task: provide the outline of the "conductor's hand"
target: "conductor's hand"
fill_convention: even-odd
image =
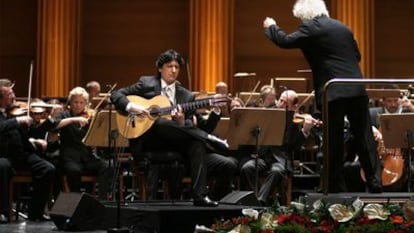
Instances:
[[[181,106],[179,105],[178,104],[176,109],[175,107],[171,112],[172,119],[177,122],[180,126],[184,126],[185,122],[185,114],[184,114]]]
[[[263,23],[263,27],[266,28],[270,27],[272,25],[277,25],[275,20],[273,18],[267,17],[266,17]]]

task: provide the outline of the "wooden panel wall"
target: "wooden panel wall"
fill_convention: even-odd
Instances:
[[[155,73],[154,63],[158,54],[169,48],[175,48],[187,58],[189,53],[189,1],[181,0],[83,0],[82,4],[81,75],[81,86],[94,78],[104,84],[118,83],[119,87],[131,84],[141,75]],[[235,0],[234,72],[254,72],[258,74],[245,89],[251,89],[259,78],[264,85],[271,77],[282,76],[299,76],[297,69],[307,69],[308,65],[299,50],[282,50],[273,45],[264,35],[262,23],[266,16],[274,17],[281,26],[288,32],[295,30],[299,21],[292,16],[292,1],[259,0],[255,1],[245,0]],[[378,77],[414,77],[414,47],[412,43],[414,39],[414,0],[375,0],[376,73]],[[0,0],[0,77],[9,78],[17,82],[16,91],[20,96],[26,95],[30,60],[36,57],[37,0]],[[187,74],[183,69],[180,81],[187,85]]]
[[[187,59],[188,55],[189,27],[188,18],[189,6],[188,1],[178,0],[104,0],[88,0],[83,2],[82,23],[82,33],[83,37],[81,46],[83,51],[82,58],[82,79],[84,83],[93,80],[97,80],[104,84],[111,84],[118,82],[118,86],[125,86],[136,82],[139,76],[156,74],[155,61],[160,53],[173,47]],[[180,80],[185,86],[187,83],[187,74],[185,66],[180,75]]]
[[[300,21],[293,17],[292,10],[292,1],[259,0],[254,2],[247,0],[237,0],[235,10],[235,72],[253,72],[258,75],[254,78],[241,78],[234,80],[234,84],[242,82],[243,84],[236,87],[234,92],[252,90],[258,80],[261,80],[261,85],[269,83],[271,78],[278,76],[298,76],[296,70],[308,68],[307,64],[299,50],[289,50],[281,49],[268,40],[264,33],[263,22],[266,16],[273,17],[280,26],[288,32],[295,30],[297,25]]]
[[[27,96],[28,90],[28,84],[30,69],[30,62],[36,58],[36,53],[37,1],[35,0],[0,0],[0,78],[7,78],[16,82],[15,91],[17,96]]]
[[[376,36],[376,73],[379,78],[387,78],[391,77],[402,78],[414,78],[414,11],[414,0],[401,0],[397,1],[381,0],[375,0],[376,10]]]

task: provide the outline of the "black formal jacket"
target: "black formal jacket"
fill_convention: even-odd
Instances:
[[[361,56],[356,42],[351,31],[342,23],[326,16],[320,16],[311,20],[303,21],[295,32],[288,34],[283,31],[279,26],[273,25],[265,30],[265,35],[281,48],[300,48],[309,64],[313,74],[313,82],[315,90],[317,106],[321,109],[323,90],[325,83],[334,78],[354,78],[361,79],[362,75],[359,66]],[[328,101],[349,97],[366,96],[365,87],[362,85],[333,85],[328,92]]]
[[[1,114],[0,115],[0,157],[5,157],[9,158],[13,162],[18,162],[26,159],[29,154],[35,152],[35,148],[30,144],[28,136],[28,127],[21,125],[17,122],[16,118],[7,118]]]
[[[288,162],[291,158],[293,152],[298,149],[302,146],[306,139],[302,132],[301,133],[301,128],[299,124],[293,123],[293,111],[287,111],[286,116],[286,123],[283,140],[283,144],[279,146],[261,146],[259,149],[259,157],[263,158],[269,165],[275,162],[285,164],[288,170],[291,170],[291,164]]]
[[[142,97],[148,99],[150,99],[156,96],[161,95],[161,81],[160,77],[154,76],[142,76],[138,81],[138,82],[130,86],[113,91],[111,95],[111,101],[115,106],[118,111],[125,113],[125,109],[129,101],[126,96],[130,95],[134,95]],[[188,90],[182,86],[177,82],[175,95],[176,103],[185,103],[194,101],[194,95]],[[195,110],[190,110],[185,113],[186,120],[185,125],[192,125],[192,117],[195,113]]]
[[[162,94],[161,93],[161,79],[157,76],[142,76],[138,81],[138,82],[130,86],[113,91],[111,95],[111,101],[119,112],[126,113],[125,109],[129,101],[125,96],[134,95],[149,99]],[[184,127],[176,127],[192,137],[205,142],[207,141],[207,134],[204,130],[209,130],[213,129],[217,123],[218,119],[209,119],[208,121],[202,120],[196,109],[185,111],[185,123]],[[195,101],[195,96],[178,82],[176,84],[175,99],[177,104],[187,103]],[[197,129],[193,123],[193,116],[197,117],[198,121],[201,125]],[[142,150],[141,146],[133,146],[130,150],[136,151],[140,151]],[[140,144],[139,140],[135,139],[130,140],[130,145],[135,144]],[[143,136],[147,134],[146,132]]]

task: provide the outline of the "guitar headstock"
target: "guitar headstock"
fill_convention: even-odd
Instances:
[[[219,106],[230,105],[232,98],[228,95],[221,94],[217,94],[213,96],[211,100],[211,105],[215,106]]]

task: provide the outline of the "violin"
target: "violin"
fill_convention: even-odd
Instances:
[[[7,109],[7,114],[9,118],[14,117],[23,116],[28,114],[28,110],[27,103],[25,102],[20,101],[16,101],[14,104]]]
[[[307,117],[311,117],[312,119],[313,124],[317,127],[324,125],[322,124],[324,123],[320,120],[314,118],[309,114],[303,114],[295,113],[293,117],[292,121],[297,124],[303,124],[305,120]]]

